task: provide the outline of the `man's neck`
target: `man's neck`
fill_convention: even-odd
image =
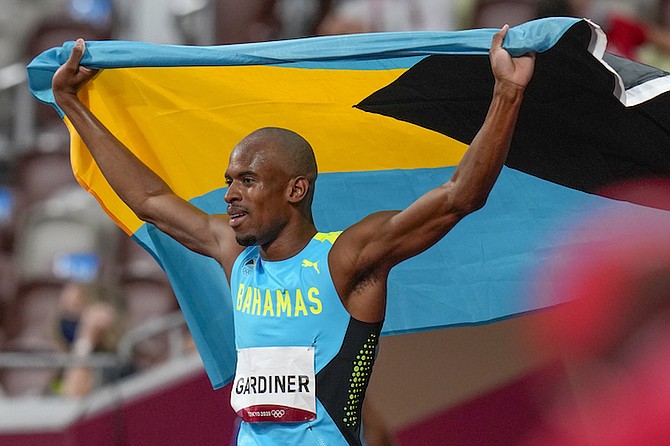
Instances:
[[[284,260],[294,256],[304,249],[318,231],[312,223],[306,223],[292,228],[286,228],[275,240],[270,243],[258,246],[262,260],[275,261]]]

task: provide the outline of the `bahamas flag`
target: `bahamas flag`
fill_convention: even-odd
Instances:
[[[108,128],[182,196],[209,213],[225,213],[223,173],[232,147],[249,132],[264,126],[288,127],[304,136],[314,146],[321,173],[317,182],[314,209],[317,226],[323,232],[343,229],[375,210],[404,208],[420,195],[448,179],[483,120],[494,86],[487,55],[495,30],[483,29],[455,32],[389,33],[325,37],[218,47],[164,46],[132,42],[88,42],[83,65],[104,69],[80,95]],[[632,212],[669,213],[648,203],[613,200],[597,193],[605,186],[632,179],[670,176],[670,79],[667,72],[605,54],[605,35],[589,21],[558,17],[530,22],[509,30],[504,46],[514,55],[537,51],[536,74],[528,87],[508,162],[484,209],[462,221],[446,238],[425,253],[398,266],[391,274],[385,334],[489,322],[556,304],[529,286],[537,268],[562,244],[590,242],[578,238],[562,239],[560,233],[589,209],[613,202]],[[170,279],[214,387],[225,385],[235,370],[230,294],[223,274],[216,262],[186,250],[154,227],[141,222],[112,192],[72,128],[71,154],[74,173],[81,184],[95,196],[112,218],[159,261]],[[68,58],[72,41],[39,56],[28,66],[31,90],[38,99],[56,107],[50,89],[52,74]]]

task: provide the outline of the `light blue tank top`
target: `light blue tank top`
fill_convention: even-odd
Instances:
[[[263,261],[256,246],[246,248],[235,261],[231,277],[231,295],[233,300],[236,348],[311,346],[315,349],[315,370],[318,374],[340,351],[351,319],[334,288],[328,265],[328,254],[334,242],[341,232],[318,233],[301,252],[291,258],[280,261]],[[333,446],[350,444],[342,435],[321,402],[317,398],[317,420],[298,423],[241,423],[237,445],[324,445]]]

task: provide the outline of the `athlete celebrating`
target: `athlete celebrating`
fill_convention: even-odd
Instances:
[[[78,39],[67,62],[55,74],[52,85],[55,99],[82,138],[110,185],[139,218],[152,224],[195,252],[214,258],[221,264],[231,286],[238,356],[231,403],[243,420],[238,436],[239,444],[360,445],[361,409],[385,313],[388,275],[393,266],[428,249],[468,214],[482,207],[506,159],[523,95],[534,69],[534,55],[513,58],[501,46],[508,29],[507,25],[494,35],[489,56],[495,80],[493,96],[486,119],[452,176],[446,183],[430,191],[403,210],[376,212],[341,232],[318,232],[310,211],[318,169],[312,149],[306,140],[288,129],[264,128],[251,133],[233,148],[226,172],[228,215],[208,215],[175,194],[167,184],[132,154],[80,101],[76,94],[97,72],[79,65],[86,44]]]

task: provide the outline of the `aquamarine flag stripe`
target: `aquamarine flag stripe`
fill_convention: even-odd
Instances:
[[[539,309],[557,302],[548,302],[544,296],[531,295],[527,289],[538,268],[551,252],[556,240],[552,236],[558,228],[570,226],[581,219],[584,211],[612,201],[601,197],[566,188],[505,167],[485,207],[459,224],[438,244],[424,253],[397,266],[392,272],[389,282],[389,300],[383,334],[388,335],[449,326],[476,325]],[[215,261],[189,251],[151,225],[144,225],[134,236],[159,258],[172,284],[214,387],[222,387],[233,377],[235,363],[231,296],[223,272]],[[322,174],[317,182],[314,210],[318,230],[325,231],[344,229],[375,210],[405,208],[417,196],[447,180],[453,171],[452,167],[446,168]],[[219,189],[191,201],[208,213],[225,213],[224,189]],[[635,206],[621,202],[619,206]]]

